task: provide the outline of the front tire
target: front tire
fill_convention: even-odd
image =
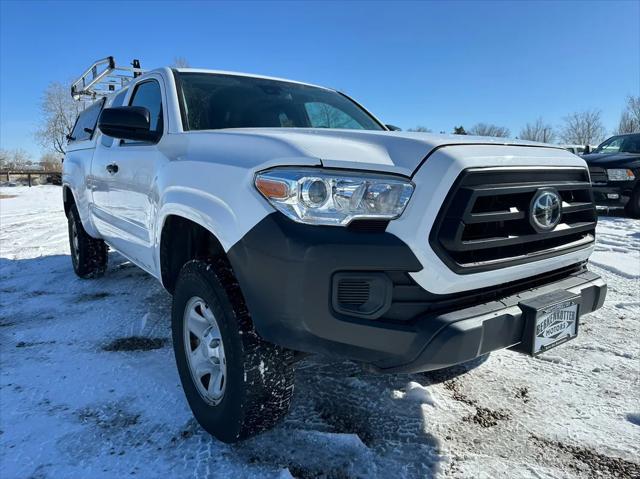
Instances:
[[[172,312],[172,328],[174,349],[178,371],[187,400],[195,418],[205,430],[221,441],[231,443],[239,441],[271,428],[285,416],[288,411],[293,389],[293,352],[263,341],[256,333],[238,285],[227,262],[221,259],[209,262],[194,260],[187,263],[181,269],[174,294]]]
[[[76,205],[74,203],[69,210],[68,215],[68,225],[69,239],[72,263],[74,271],[78,276],[84,279],[101,277],[106,270],[108,259],[108,251],[107,246],[103,240],[92,238],[85,230],[82,224]]]
[[[633,191],[628,203],[625,208],[627,215],[632,218],[636,218],[636,219],[640,218],[640,186],[636,186],[636,187]]]

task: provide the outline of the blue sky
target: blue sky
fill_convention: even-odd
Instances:
[[[25,148],[37,158],[41,151],[32,137],[38,121],[40,96],[50,81],[69,81],[94,60],[111,54],[122,64],[138,57],[146,69],[171,64],[178,55],[187,59],[191,66],[258,73],[306,81],[337,88],[353,96],[384,121],[408,128],[422,124],[437,132],[461,124],[468,128],[480,120],[509,127],[514,137],[525,123],[540,117],[557,126],[567,113],[588,109],[599,109],[608,132],[615,128],[627,95],[640,95],[640,1],[530,2],[322,2],[260,3],[180,2],[45,2],[0,0],[0,148]]]

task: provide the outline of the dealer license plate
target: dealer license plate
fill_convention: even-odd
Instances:
[[[564,290],[558,290],[522,301],[518,304],[523,314],[524,324],[522,342],[511,349],[532,355],[537,355],[563,343],[577,336],[578,328],[580,296]]]
[[[578,304],[573,301],[566,301],[543,310],[536,319],[534,335],[534,348],[533,353],[536,354],[545,351],[573,338],[577,335],[578,314]]]

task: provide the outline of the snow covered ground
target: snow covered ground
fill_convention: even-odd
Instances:
[[[239,445],[223,445],[204,433],[193,420],[180,387],[171,348],[169,316],[170,298],[156,281],[112,251],[107,276],[98,280],[79,280],[72,271],[59,186],[0,188],[0,478],[196,477],[337,478],[407,477],[510,478],[640,477],[640,221],[601,216],[597,249],[590,266],[607,280],[610,294],[603,309],[582,319],[579,338],[536,359],[506,351],[493,354],[486,362],[460,376],[439,373],[389,376],[366,373],[356,364],[314,357],[299,364],[296,374],[296,392],[290,416],[276,429]]]

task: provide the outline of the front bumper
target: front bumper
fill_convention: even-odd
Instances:
[[[609,182],[605,185],[593,185],[592,189],[596,205],[612,208],[622,208],[626,206],[630,199],[635,183],[636,182],[628,182]]]
[[[492,351],[516,345],[522,341],[524,321],[518,302],[556,290],[567,290],[580,296],[580,314],[588,313],[602,306],[606,293],[606,285],[599,277],[583,268],[559,271],[529,280],[498,286],[463,294],[437,295],[424,290],[409,278],[408,273],[421,270],[422,266],[408,246],[396,236],[386,232],[361,232],[346,228],[310,226],[296,223],[279,214],[270,214],[229,250],[228,256],[237,277],[258,333],[267,341],[295,350],[343,357],[367,363],[380,370],[398,372],[411,372],[438,369],[469,360]],[[385,276],[392,290],[380,310],[370,316],[349,314],[336,308],[335,282],[340,273]]]
[[[606,295],[606,283],[597,275],[587,270],[556,282],[506,297],[500,300],[475,306],[439,316],[421,318],[418,335],[425,341],[423,348],[416,357],[407,357],[407,362],[398,362],[394,359],[375,365],[380,369],[391,372],[414,372],[439,369],[470,360],[493,351],[518,345],[522,342],[525,321],[519,302],[555,291],[562,290],[579,295],[580,316],[594,311],[603,305]]]

